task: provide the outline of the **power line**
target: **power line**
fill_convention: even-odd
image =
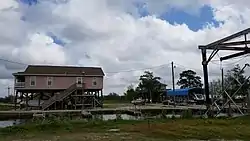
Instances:
[[[143,68],[135,69],[125,70],[110,72],[105,72],[105,74],[111,74],[111,75],[108,76],[112,76],[112,74],[123,73],[124,72],[132,72],[144,70],[154,69],[158,68],[158,69],[166,67],[166,66],[172,64],[170,63],[166,63],[168,64],[164,64],[156,66]],[[15,61],[8,60],[6,59],[0,58],[0,60],[7,62],[12,63],[23,65],[29,65],[27,64]],[[175,63],[176,64],[179,66],[180,66],[185,69],[192,69],[196,71],[198,71],[202,73],[203,71],[199,69],[195,68],[188,67],[181,64]],[[249,55],[245,56],[239,60],[235,62],[229,64],[231,64],[236,63],[247,57]],[[214,74],[220,74],[218,73],[211,73]],[[215,61],[214,59],[213,61]]]
[[[185,69],[190,69],[201,72],[201,73],[204,72],[200,69],[189,67],[176,63],[175,64],[179,65],[176,67],[179,67]]]
[[[184,69],[191,69],[197,72],[203,73],[203,70],[195,68],[189,67],[176,63],[174,63],[178,65],[177,68],[178,66]],[[215,72],[209,72],[210,74],[219,75],[221,74],[218,72],[219,73]]]
[[[166,65],[170,65],[170,63],[166,64],[164,64],[156,66],[144,68],[137,69],[125,70],[113,72],[105,72],[105,74],[112,74],[124,72],[130,72],[142,70],[146,70],[150,69],[161,68],[165,67]],[[0,58],[0,60],[11,63],[23,65],[29,65],[27,64],[15,61],[13,61],[5,59]]]
[[[110,74],[112,75],[108,75],[111,76],[118,73],[128,72],[132,72],[144,70],[154,69],[158,68],[158,69],[166,67],[166,66],[172,64],[170,63],[166,63],[168,64],[164,64],[156,66],[144,68],[134,69],[128,70],[124,70],[112,72],[105,72],[105,74]],[[27,64],[15,61],[8,60],[6,59],[0,58],[0,60],[5,61],[11,63],[13,63],[23,65],[29,65]],[[191,68],[177,63],[174,64],[176,64],[183,67],[184,69],[188,69],[186,68],[192,69],[197,71],[197,70],[201,72],[201,73],[204,71],[195,68]]]
[[[249,54],[244,56],[237,58],[240,59],[234,62],[228,63],[223,63],[223,65],[227,66],[232,65],[238,63],[244,59],[249,56]],[[222,64],[215,63],[211,61],[211,63],[216,65],[220,65]],[[218,60],[214,60],[212,61],[216,61]],[[219,59],[218,61],[220,61]]]
[[[9,60],[0,58],[1,61],[3,61],[7,62],[21,65],[26,65],[24,66],[29,65],[24,63],[23,63]]]
[[[145,68],[135,69],[127,70],[112,72],[104,72],[107,74],[114,74],[124,72],[131,72],[143,70],[154,69],[158,68],[162,68],[168,65],[170,65],[170,63],[168,64],[164,64],[156,66]]]

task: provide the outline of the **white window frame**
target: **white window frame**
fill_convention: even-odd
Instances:
[[[96,86],[97,86],[97,78],[95,76],[92,80],[92,86]],[[96,84],[94,85],[94,82],[96,82]]]
[[[53,77],[47,77],[47,86],[52,86],[53,84]],[[49,81],[51,81],[51,85],[49,85]]]
[[[80,82],[77,80],[80,80],[81,83],[80,84],[83,84],[83,77],[76,77],[76,84],[79,84],[78,82]]]
[[[30,86],[36,86],[36,76],[30,76]],[[32,81],[34,81],[34,85],[32,85]]]

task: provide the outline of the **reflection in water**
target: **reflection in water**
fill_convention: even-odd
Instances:
[[[112,114],[108,114],[110,115],[96,115],[92,118],[106,121],[109,120],[121,119],[126,120],[135,120],[142,119],[142,117],[137,116],[133,116],[125,114],[118,115]]]
[[[4,121],[0,121],[0,128],[11,126],[18,125],[25,123],[25,120],[17,119],[15,120],[10,120]]]

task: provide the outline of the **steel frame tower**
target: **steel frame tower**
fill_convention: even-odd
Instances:
[[[208,72],[208,65],[209,63],[213,58],[220,50],[224,50],[238,52],[220,58],[220,62],[221,61],[244,55],[250,53],[250,47],[249,49],[247,45],[250,44],[250,40],[247,39],[247,34],[250,33],[250,28],[244,30],[226,37],[211,43],[206,45],[199,45],[198,48],[199,49],[201,50],[202,57],[202,61],[204,77],[204,83],[206,99],[206,105],[208,110],[210,109],[211,101],[211,100],[209,97],[209,91]],[[230,42],[227,41],[230,41],[239,37],[241,37],[244,36],[244,40],[240,41]],[[207,59],[207,50],[212,50],[212,52]]]

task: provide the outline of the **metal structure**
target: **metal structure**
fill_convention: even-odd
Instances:
[[[226,86],[226,88],[222,90],[222,92],[218,95],[223,95],[225,94],[228,99],[226,101],[222,106],[223,107],[219,107],[217,104],[218,99],[217,99],[213,102],[211,106],[215,105],[218,111],[216,114],[216,116],[220,114],[222,110],[226,107],[227,104],[231,101],[239,112],[239,114],[240,112],[243,116],[244,114],[237,104],[235,102],[233,99],[233,98],[249,80],[250,78],[250,76],[249,76],[245,79],[243,83],[242,83],[236,78],[232,76],[236,81],[239,85],[239,86],[235,92],[230,96],[230,94],[226,91],[228,90],[230,86]],[[249,64],[245,64],[243,68],[238,72],[237,76],[239,76],[241,72],[243,72],[246,67],[250,67],[250,65]],[[231,85],[233,83],[233,79],[232,81],[227,85]],[[210,109],[208,110],[207,110],[205,114],[207,114],[208,113]],[[228,107],[228,110],[230,110],[229,108],[231,107]],[[211,107],[209,108],[213,109]]]
[[[247,34],[250,33],[250,28],[244,30],[226,37],[214,42],[207,45],[199,45],[199,47],[197,47],[201,50],[202,56],[202,61],[204,77],[204,83],[206,99],[206,105],[208,110],[209,110],[212,103],[211,104],[211,100],[209,96],[209,91],[208,72],[208,65],[209,63],[213,58],[220,50],[229,51],[233,51],[238,52],[220,58],[221,61],[237,57],[250,53],[250,47],[249,49],[247,45],[250,44],[250,40],[247,39]],[[244,38],[244,40],[240,41],[230,41],[232,40],[243,36]],[[212,50],[212,52],[207,59],[207,50]]]

